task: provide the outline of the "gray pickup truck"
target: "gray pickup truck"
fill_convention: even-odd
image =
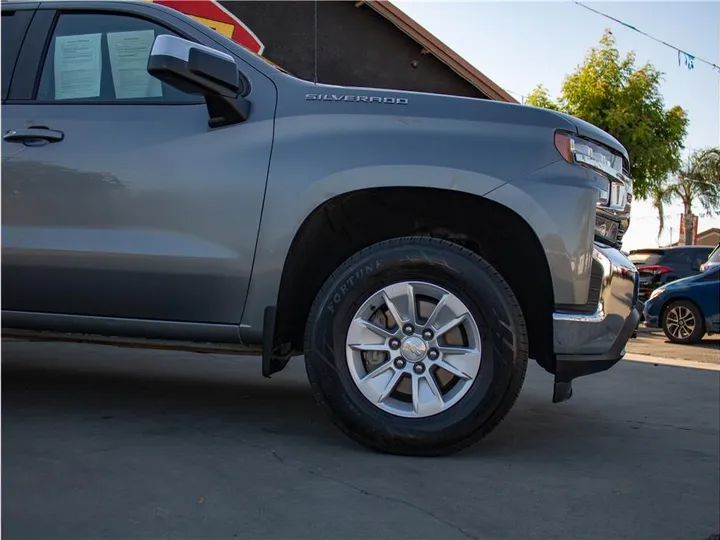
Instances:
[[[586,122],[548,110],[484,100],[397,91],[329,86],[297,79],[192,18],[146,1],[56,1],[2,3],[2,310],[4,334],[41,339],[67,339],[261,355],[265,377],[282,370],[291,357],[303,355],[316,400],[345,434],[369,448],[404,455],[436,455],[454,452],[480,439],[501,422],[518,398],[530,357],[555,377],[554,402],[569,399],[573,378],[605,370],[620,360],[638,320],[636,270],[619,249],[630,220],[631,185],[627,152],[617,140]]]

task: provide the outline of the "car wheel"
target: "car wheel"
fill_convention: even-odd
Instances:
[[[695,304],[691,302],[682,300],[674,302],[669,305],[664,309],[661,322],[664,333],[671,342],[687,344],[696,343],[702,339],[705,333],[704,323],[701,312]]]
[[[472,251],[446,241],[421,237],[407,237],[386,241],[366,248],[341,265],[326,282],[318,294],[308,319],[305,338],[306,370],[315,397],[336,425],[351,438],[370,449],[393,454],[431,456],[451,453],[469,445],[491,432],[510,411],[522,387],[528,363],[528,335],[522,311],[510,287],[491,265]]]

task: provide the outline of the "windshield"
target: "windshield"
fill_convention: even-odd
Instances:
[[[718,245],[713,251],[710,255],[707,262],[716,263],[720,263],[720,245]]]

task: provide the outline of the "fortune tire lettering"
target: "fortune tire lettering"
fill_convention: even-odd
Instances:
[[[336,314],[336,306],[340,304],[347,295],[352,289],[355,284],[356,280],[359,281],[382,268],[382,262],[378,260],[373,263],[367,264],[358,269],[351,275],[339,287],[339,291],[334,292],[330,300],[326,305],[327,310],[332,314]]]

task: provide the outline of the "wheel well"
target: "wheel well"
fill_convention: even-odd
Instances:
[[[515,293],[523,310],[529,331],[530,355],[549,371],[554,372],[553,335],[552,316],[554,304],[552,282],[544,251],[535,233],[520,216],[498,203],[469,194],[430,188],[375,188],[341,195],[327,201],[307,218],[295,236],[284,267],[279,294],[275,343],[290,344],[297,353],[302,352],[305,323],[316,294],[333,271],[352,255],[365,247],[390,238],[410,235],[438,237],[454,242],[472,250],[490,262],[508,282]]]

